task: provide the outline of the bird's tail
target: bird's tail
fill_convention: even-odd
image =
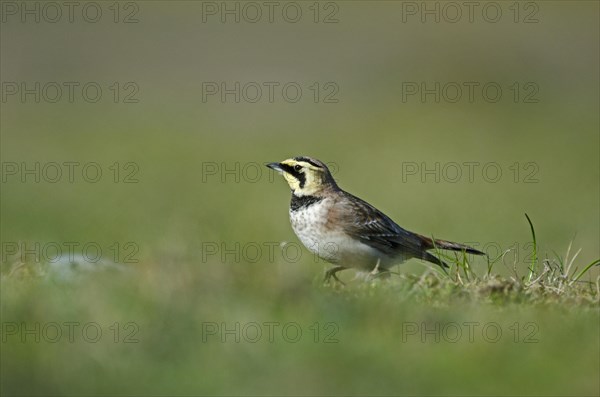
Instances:
[[[432,241],[432,248],[442,249],[446,250],[459,251],[479,255],[485,255],[485,253],[473,248],[463,244],[448,241],[444,240],[434,239],[430,241]]]
[[[464,252],[479,255],[485,255],[485,253],[466,245],[449,241],[429,238],[425,236],[419,235],[418,236],[421,240],[421,249],[420,253],[421,259],[425,260],[438,265],[443,268],[450,268],[447,264],[434,255],[427,251],[431,249],[438,249]]]

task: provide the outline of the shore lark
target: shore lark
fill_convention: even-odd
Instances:
[[[423,259],[447,269],[446,264],[428,251],[435,248],[484,255],[484,253],[468,246],[458,243],[430,238],[405,230],[376,208],[359,198],[341,189],[335,181],[326,165],[321,161],[308,157],[296,157],[277,163],[271,163],[266,166],[280,172],[288,183],[292,193],[289,212],[292,227],[295,233],[308,250],[334,265],[325,273],[325,282],[332,277],[339,282],[336,272],[349,268],[370,272],[371,275],[388,275],[390,267],[412,258]]]

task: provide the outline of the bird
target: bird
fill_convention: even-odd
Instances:
[[[307,156],[298,156],[278,162],[266,163],[267,167],[280,173],[288,184],[292,193],[289,210],[289,215],[292,228],[298,238],[309,251],[333,265],[325,272],[324,283],[333,278],[343,284],[336,274],[343,270],[351,268],[367,273],[373,277],[382,276],[387,277],[390,273],[390,267],[412,258],[424,260],[446,269],[448,265],[428,251],[434,249],[439,249],[464,252],[479,255],[485,255],[482,251],[463,244],[424,236],[402,228],[389,217],[372,205],[340,188],[324,162]]]

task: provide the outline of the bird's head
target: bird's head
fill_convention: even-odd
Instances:
[[[321,161],[309,157],[301,156],[288,159],[278,163],[270,163],[266,166],[280,172],[288,183],[294,195],[299,196],[306,196],[318,194],[324,190],[334,188],[338,188],[327,166]]]

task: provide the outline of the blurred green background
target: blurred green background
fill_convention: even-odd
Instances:
[[[287,221],[289,190],[283,181],[257,165],[305,154],[331,163],[340,186],[371,202],[409,230],[499,251],[515,248],[494,272],[509,277],[514,260],[523,275],[531,255],[531,239],[524,212],[534,220],[541,257],[563,256],[572,241],[579,269],[599,257],[599,4],[587,1],[497,2],[501,15],[494,24],[480,2],[470,23],[466,7],[457,23],[446,2],[343,1],[277,3],[271,23],[264,5],[261,21],[250,23],[255,11],[242,2],[147,1],[97,3],[102,13],[95,24],[84,19],[82,5],[53,24],[54,10],[39,3],[40,23],[21,11],[37,2],[1,2],[1,153],[3,165],[1,203],[2,276],[2,394],[132,394],[455,395],[597,395],[600,391],[599,326],[598,307],[513,304],[497,306],[482,297],[481,302],[415,299],[401,286],[370,290],[370,285],[357,285],[357,294],[318,287],[324,265],[302,250],[298,260],[290,260],[278,243],[298,243]],[[34,245],[96,242],[103,250],[103,259],[123,263],[132,253],[131,271],[94,275],[74,281],[13,277],[19,262],[38,265],[31,256],[8,255],[14,244]],[[274,343],[203,339],[207,322],[230,325],[257,322],[299,323],[304,333],[298,344],[275,338]],[[463,337],[457,343],[422,341],[417,336],[402,340],[405,324],[446,324],[452,322],[499,323],[504,335],[498,343]],[[23,341],[4,325],[45,323],[99,323],[105,333],[98,343],[61,338],[58,343]],[[406,86],[478,82],[472,102],[465,91],[457,102],[431,96],[406,95]],[[64,173],[57,183],[20,174],[24,167],[34,168],[36,161],[42,170],[48,163],[79,162],[72,184]],[[224,82],[228,88],[253,82],[263,87],[263,97],[253,104],[251,85],[237,104],[232,94],[203,96],[203,88]],[[514,343],[511,323],[536,323],[538,343]],[[137,343],[115,343],[109,325],[137,323]],[[310,325],[336,323],[338,343],[315,343]],[[90,81],[101,87],[102,97],[94,104],[83,99],[81,87]],[[93,161],[103,170],[98,183],[84,181],[80,169]],[[435,170],[436,162],[448,177],[402,173],[408,164]],[[447,164],[478,162],[472,182],[465,167],[457,182]],[[484,99],[480,87],[491,82],[500,85],[503,94],[496,103]],[[285,100],[280,89],[288,82],[302,87],[302,97],[294,103]],[[483,165],[491,163],[503,173],[494,184],[481,175]],[[298,23],[290,23],[281,14],[284,7],[302,10]],[[420,275],[426,268],[415,260],[397,271]],[[30,89],[40,82],[40,103],[30,94],[21,99],[22,82]],[[63,87],[63,97],[55,103],[45,100],[53,95],[51,82]],[[223,7],[240,10],[240,23],[230,15],[221,23]],[[421,22],[422,7],[441,10],[439,23],[428,13]],[[71,102],[63,82],[78,82]],[[264,82],[277,83],[272,104]],[[483,274],[485,260],[472,265]],[[585,279],[597,281],[597,267]],[[136,183],[123,183],[131,171]]]

